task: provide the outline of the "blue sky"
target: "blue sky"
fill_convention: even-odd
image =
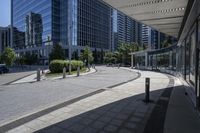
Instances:
[[[10,23],[10,0],[0,0],[0,26],[8,26]]]

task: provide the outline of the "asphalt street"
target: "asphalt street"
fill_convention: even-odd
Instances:
[[[44,81],[32,83],[28,83],[11,85],[0,85],[0,125],[4,124],[11,121],[29,114],[33,113],[69,100],[78,97],[95,91],[101,89],[105,89],[110,86],[125,82],[132,79],[137,77],[138,75],[137,73],[131,72],[127,70],[109,67],[98,66],[100,67],[96,67],[97,71],[96,73],[91,74],[83,76],[51,81]]]

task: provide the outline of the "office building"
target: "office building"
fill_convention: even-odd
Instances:
[[[11,39],[11,35],[10,37],[11,33],[10,35],[11,31],[11,30],[10,26],[6,27],[0,27],[0,54],[2,54],[6,47],[10,47],[11,45],[10,41]]]
[[[110,7],[104,4],[98,0],[92,0],[88,1],[84,0],[44,0],[40,1],[34,0],[25,1],[19,0],[12,0],[11,5],[11,23],[13,27],[12,33],[13,39],[12,38],[13,47],[18,54],[24,54],[28,52],[36,54],[43,59],[48,60],[48,56],[50,52],[53,45],[60,43],[65,50],[66,58],[68,58],[68,55],[69,43],[71,47],[71,53],[76,55],[80,55],[81,49],[82,51],[87,44],[92,50],[99,51],[108,51],[110,48],[110,18]]]
[[[112,25],[112,29],[111,34],[112,34],[111,39],[112,40],[111,44],[113,48],[112,51],[115,51],[120,44],[123,43],[129,43],[136,42],[136,22],[131,18],[127,16],[121,12],[118,11],[114,9],[112,9],[112,17],[111,21]]]

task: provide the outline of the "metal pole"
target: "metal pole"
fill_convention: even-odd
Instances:
[[[37,81],[40,81],[41,79],[40,73],[40,69],[38,69],[37,72]]]
[[[68,31],[69,35],[68,33],[68,50],[69,64],[69,76],[71,73],[71,39],[72,35],[71,37],[72,31],[71,32],[72,26],[72,19],[71,21],[72,16],[70,15],[72,15],[71,8],[68,9],[68,10],[70,13],[69,19],[70,18],[68,21],[69,22],[68,29],[69,33]],[[70,0],[69,2],[71,2]]]
[[[89,58],[89,53],[88,55],[88,60],[87,58],[88,62],[88,69],[90,70]]]
[[[131,54],[131,67],[133,70],[133,54]]]
[[[149,95],[150,93],[150,78],[145,78],[145,102],[148,103],[149,103],[150,99],[149,101],[150,97]]]

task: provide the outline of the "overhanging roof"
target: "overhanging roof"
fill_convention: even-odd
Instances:
[[[105,2],[120,11],[136,20],[145,24],[159,31],[175,37],[178,37],[178,35],[186,8],[188,1],[189,0],[102,0]]]

